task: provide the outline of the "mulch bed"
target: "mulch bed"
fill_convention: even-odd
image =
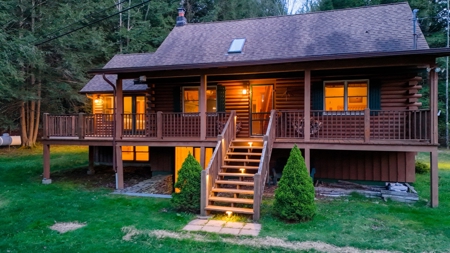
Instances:
[[[71,182],[82,185],[88,188],[106,188],[115,189],[115,173],[112,168],[112,166],[105,166],[101,165],[95,167],[95,174],[91,175],[87,175],[88,167],[67,170],[55,172],[51,174],[51,177],[54,182],[62,181],[65,182]],[[151,172],[148,168],[127,166],[128,167],[124,167],[124,188],[129,187],[138,183],[144,180],[151,178]]]

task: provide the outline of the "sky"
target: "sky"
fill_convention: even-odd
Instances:
[[[286,3],[288,7],[288,13],[291,14],[295,14],[297,10],[301,8],[301,7],[305,1],[306,0],[286,0]]]

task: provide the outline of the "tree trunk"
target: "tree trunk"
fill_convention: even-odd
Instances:
[[[26,123],[25,102],[22,102],[20,107],[21,107],[20,115],[21,129],[22,147],[27,147],[28,143],[27,128],[26,129],[27,124]]]
[[[33,145],[35,145],[37,139],[39,126],[40,120],[40,116],[41,98],[41,82],[39,79],[38,83],[38,87],[37,94],[38,98],[36,108],[36,120],[35,124],[33,137],[32,139]]]

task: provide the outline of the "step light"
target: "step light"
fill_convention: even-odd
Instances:
[[[245,168],[241,168],[240,170],[242,174],[245,173]]]
[[[229,218],[230,218],[233,212],[231,211],[226,211],[226,213],[228,217]]]
[[[248,143],[250,146],[251,148],[253,143],[254,142],[248,142]]]

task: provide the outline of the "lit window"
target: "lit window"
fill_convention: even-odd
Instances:
[[[245,39],[234,39],[232,42],[228,51],[228,53],[241,53],[245,42]]]
[[[183,112],[188,113],[192,113],[199,112],[199,88],[197,87],[185,87],[183,90]],[[217,96],[217,92],[215,87],[208,87],[207,90],[206,94],[207,100],[207,112],[216,112]]]
[[[330,82],[325,82],[325,111],[361,111],[368,107],[368,103],[367,97],[368,91],[368,81],[332,81]]]
[[[149,147],[147,146],[122,146],[122,160],[127,161],[149,161]]]

